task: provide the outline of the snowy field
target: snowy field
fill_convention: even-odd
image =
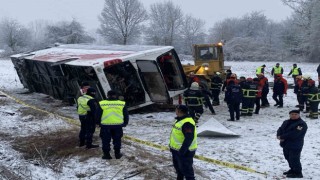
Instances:
[[[84,160],[77,156],[64,160],[61,172],[55,172],[50,168],[38,165],[32,161],[24,159],[21,152],[13,149],[14,139],[34,135],[43,135],[63,129],[78,130],[78,127],[68,123],[62,119],[53,115],[43,116],[37,116],[25,107],[4,96],[0,96],[0,179],[14,179],[11,177],[21,177],[21,179],[123,179],[169,179],[175,179],[174,169],[171,165],[171,157],[169,152],[159,150],[132,142],[126,140],[123,147],[124,159],[106,161],[101,159],[101,149],[93,151],[83,149],[84,152],[92,156]],[[194,164],[197,179],[239,180],[246,179],[283,179],[282,172],[288,170],[288,166],[282,154],[282,150],[276,137],[276,131],[283,121],[288,118],[288,112],[294,108],[297,103],[293,90],[291,88],[284,100],[284,108],[278,110],[275,106],[270,93],[268,96],[271,107],[260,110],[260,114],[249,117],[241,117],[240,121],[232,122],[226,121],[229,117],[227,107],[223,101],[220,106],[214,107],[217,115],[210,115],[210,111],[206,109],[200,124],[213,117],[228,128],[241,136],[234,138],[215,138],[199,137],[197,154],[214,159],[248,167],[260,172],[266,172],[268,176],[216,165],[199,160],[195,160]],[[73,118],[77,118],[75,107],[63,106],[61,102],[49,98],[45,95],[35,93],[25,94],[26,90],[22,86],[10,60],[4,58],[0,63],[0,90],[10,94],[26,102],[47,110],[51,112],[56,112]],[[130,136],[162,145],[167,146],[171,127],[174,120],[174,112],[158,112],[145,114],[131,114],[129,125],[125,128],[124,133]],[[305,145],[302,152],[301,160],[303,168],[304,179],[320,179],[320,156],[319,149],[320,141],[319,137],[320,129],[319,120],[311,120],[306,118],[306,114],[300,114],[307,123],[309,128],[305,138]],[[254,77],[256,67],[266,63],[266,71],[270,72],[276,62],[226,62],[225,65],[232,66],[232,71],[239,76]],[[310,75],[313,79],[317,79],[316,69],[319,64],[303,63],[297,63],[304,74]],[[289,74],[292,62],[279,63],[284,67],[285,75]],[[142,172],[135,176],[128,178],[134,172]],[[287,78],[290,84],[293,78]],[[100,139],[96,137],[97,143],[100,143]],[[269,80],[273,79],[267,74]]]

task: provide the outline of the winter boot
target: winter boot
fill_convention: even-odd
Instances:
[[[115,158],[117,159],[119,159],[124,155],[120,152],[120,148],[119,150],[115,150]]]
[[[91,145],[87,145],[86,148],[89,149],[98,148],[99,146],[100,145],[89,144]]]
[[[79,147],[83,147],[85,144],[85,140],[80,140]]]
[[[291,178],[303,178],[303,174],[301,173],[289,173],[291,174],[287,174],[286,177]]]
[[[291,174],[292,172],[291,168],[290,170],[283,172],[283,175]]]
[[[110,156],[110,152],[107,152],[103,154],[102,159],[112,159],[111,154]]]

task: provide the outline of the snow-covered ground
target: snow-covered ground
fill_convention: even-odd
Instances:
[[[142,173],[129,179],[175,179],[174,169],[171,165],[170,153],[125,140],[123,148],[126,157],[120,160],[105,161],[100,158],[101,150],[82,150],[86,153],[93,155],[84,161],[79,157],[72,157],[64,161],[62,171],[58,173],[47,167],[40,166],[29,160],[24,159],[22,153],[12,148],[15,137],[27,137],[33,135],[41,135],[63,129],[77,129],[79,128],[54,115],[38,115],[27,108],[6,97],[0,96],[0,179],[13,179],[8,177],[16,175],[22,179],[123,179],[138,171]],[[242,136],[233,138],[218,138],[198,137],[199,145],[197,154],[214,159],[248,167],[261,172],[266,172],[268,176],[216,165],[195,159],[196,179],[282,179],[282,172],[288,170],[288,166],[282,154],[282,150],[276,137],[276,131],[283,121],[288,118],[288,112],[293,109],[297,102],[292,88],[284,99],[284,108],[278,109],[272,106],[274,102],[269,93],[269,101],[272,107],[261,109],[260,114],[249,117],[241,117],[240,121],[234,122],[225,121],[229,116],[226,104],[222,101],[220,106],[214,108],[218,115],[211,116],[207,109],[200,121],[204,122],[213,117],[228,128]],[[45,95],[35,93],[27,94],[20,83],[10,59],[0,60],[0,89],[26,102],[47,110],[51,112],[56,112],[77,119],[75,107],[63,106],[61,102],[49,98]],[[124,134],[140,139],[167,146],[172,123],[174,122],[174,112],[159,112],[146,114],[131,114],[129,125],[124,129]],[[320,141],[319,137],[320,129],[319,120],[311,120],[306,118],[306,114],[300,114],[307,123],[309,128],[305,138],[305,144],[301,158],[303,169],[304,179],[318,179],[320,175],[320,156],[319,149]],[[238,74],[238,76],[254,77],[256,67],[266,63],[268,73],[277,62],[226,62],[225,65],[232,66],[232,71]],[[298,67],[301,67],[303,74],[309,74],[313,79],[317,78],[316,69],[319,64],[303,63],[298,63]],[[292,62],[279,63],[284,67],[285,74],[289,73]],[[293,79],[288,78],[289,84]],[[98,143],[100,138],[96,138]],[[270,80],[273,79],[267,75]]]

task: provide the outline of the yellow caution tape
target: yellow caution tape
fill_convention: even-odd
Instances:
[[[195,155],[195,158],[199,160],[223,166],[230,168],[241,170],[253,173],[264,174],[262,175],[267,175],[267,173],[265,172],[260,172],[253,169],[247,167],[234,164],[233,163],[225,162],[217,160],[202,156],[198,155]],[[40,109],[32,105],[30,105],[20,100],[5,93],[1,91],[0,92],[9,98],[12,99],[18,103],[31,108],[35,110],[49,114],[51,114],[55,116],[65,120],[69,123],[72,124],[79,125],[79,122],[76,120],[71,118],[65,117],[55,113],[52,113],[48,111]],[[169,150],[169,147],[157,144],[147,141],[135,138],[130,136],[124,135],[124,139],[126,139],[135,142],[145,145],[155,148],[165,151],[165,150]]]

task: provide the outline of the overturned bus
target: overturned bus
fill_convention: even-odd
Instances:
[[[80,83],[87,82],[97,90],[97,96],[98,100],[105,99],[108,91],[112,89],[118,92],[125,100],[130,110],[145,106],[154,103],[166,103],[170,102],[171,98],[180,94],[187,88],[187,81],[180,61],[173,47],[169,46],[130,46],[112,45],[104,46],[82,45],[57,45],[59,46],[33,52],[10,56],[22,84],[32,92],[37,92],[47,94],[57,99],[66,100],[73,100],[80,96]]]

